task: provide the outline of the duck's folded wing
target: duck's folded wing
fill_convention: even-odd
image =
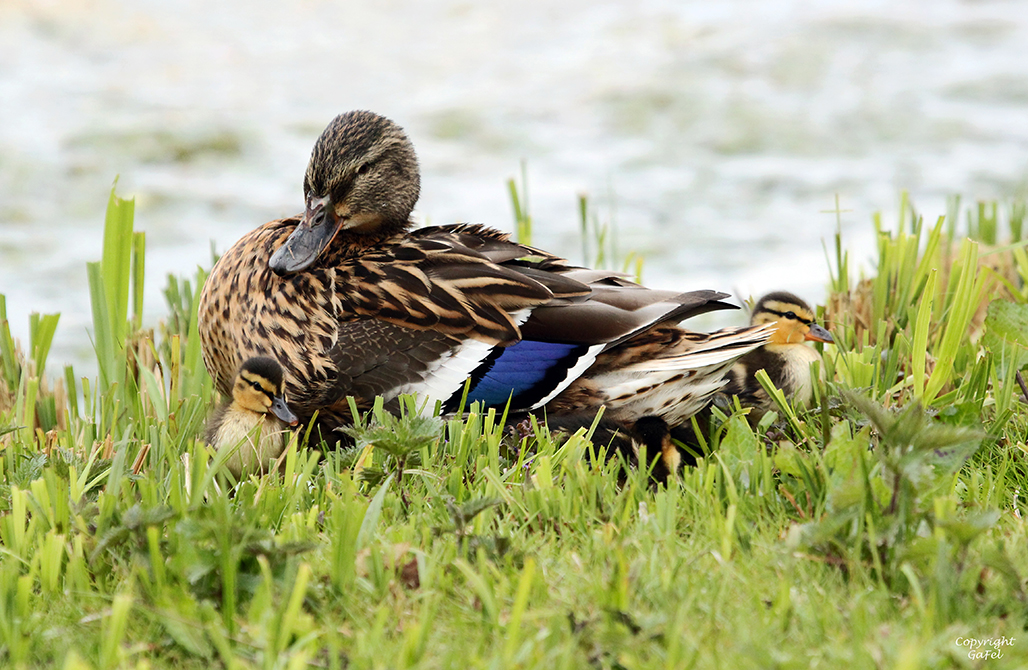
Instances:
[[[413,231],[412,236],[426,246],[439,245],[451,253],[485,260],[508,276],[512,273],[522,282],[534,282],[550,291],[551,297],[534,308],[527,322],[521,326],[521,337],[527,340],[613,346],[662,321],[678,322],[711,311],[738,308],[722,301],[728,294],[708,290],[679,293],[645,288],[632,281],[623,273],[574,266],[564,259],[542,250],[511,242],[508,235],[477,224],[455,224]],[[471,277],[461,277],[471,289],[475,284],[476,265],[458,263],[449,270],[454,273],[471,272]],[[494,290],[485,285],[484,292]]]
[[[437,232],[434,236],[408,239],[380,251],[367,253],[337,269],[341,285],[360,288],[346,296],[349,308],[355,314],[418,330],[430,330],[473,338],[491,345],[510,345],[521,339],[519,324],[513,315],[557,299],[569,299],[590,294],[590,288],[579,282],[556,273],[526,272],[516,265],[498,263],[493,260],[526,253],[528,248],[498,239],[489,239],[485,252],[464,241],[482,241],[468,233],[448,234]]]
[[[521,328],[525,339],[547,339],[566,342],[589,343],[604,343],[610,348],[662,322],[678,322],[711,311],[738,308],[722,301],[728,294],[711,291],[697,291],[682,293],[646,289],[633,284],[628,286],[614,285],[606,281],[590,283],[591,292],[586,300],[572,300],[554,301],[533,310],[531,317]]]
[[[336,373],[322,384],[290,390],[290,404],[311,408],[328,407],[347,412],[346,395],[356,396],[362,409],[376,396],[383,396],[388,403],[404,393],[416,394],[432,408],[438,400],[446,413],[459,407],[467,385],[467,402],[481,402],[488,406],[503,406],[509,401],[513,410],[527,409],[550,397],[580,375],[594,360],[602,345],[568,344],[523,340],[505,348],[472,338],[464,338],[435,331],[416,330],[379,320],[364,319],[340,324],[338,342],[330,354]],[[514,317],[518,320],[528,316],[525,312]]]

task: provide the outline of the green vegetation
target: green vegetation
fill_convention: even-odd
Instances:
[[[357,447],[346,454],[289,446],[280,472],[233,485],[220,466],[226,457],[195,441],[215,398],[200,355],[195,312],[204,271],[185,281],[168,278],[168,317],[156,333],[141,328],[144,237],[132,231],[132,204],[111,196],[101,262],[88,265],[99,380],[47,374],[47,356],[58,315],[32,315],[30,343],[21,351],[12,340],[0,300],[0,666],[16,668],[212,667],[781,668],[1013,668],[1028,665],[1028,530],[1026,526],[1028,399],[1018,374],[1028,363],[1028,255],[1022,235],[1025,207],[976,206],[964,223],[956,200],[948,217],[927,224],[904,202],[898,231],[879,230],[879,263],[873,274],[854,283],[842,240],[836,239],[826,319],[839,344],[825,349],[825,377],[814,410],[772,413],[754,430],[738,411],[707,437],[715,451],[666,487],[653,488],[645,471],[621,473],[622,463],[599,458],[586,433],[552,436],[537,425],[505,432],[501,416],[472,407],[463,419],[420,418],[411,404],[399,419],[374,412],[353,429]]]

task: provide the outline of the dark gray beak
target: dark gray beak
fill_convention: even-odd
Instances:
[[[811,323],[808,332],[805,336],[806,341],[807,340],[829,343],[834,343],[834,339],[830,332],[821,326],[815,323]]]
[[[269,261],[269,265],[276,274],[283,275],[303,271],[313,264],[324,250],[332,241],[339,229],[339,223],[332,209],[329,196],[318,198],[309,198],[305,212],[298,225],[283,245],[277,249]]]
[[[290,426],[294,426],[298,424],[298,418],[289,408],[284,399],[280,396],[273,396],[270,411],[279,419]]]

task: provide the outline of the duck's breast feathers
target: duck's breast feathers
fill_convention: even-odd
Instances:
[[[290,234],[299,219],[294,217],[270,222],[246,234],[221,257],[212,269],[203,288],[198,309],[200,335],[205,363],[219,391],[230,396],[233,379],[239,367],[248,356],[271,355],[284,364],[298,356],[301,361],[310,357],[303,352],[322,346],[331,346],[335,339],[338,318],[343,309],[334,286],[334,271],[318,268],[286,277],[275,275],[268,266],[268,259]]]

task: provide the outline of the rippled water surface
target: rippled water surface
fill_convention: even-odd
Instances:
[[[834,197],[842,199],[842,231],[860,257],[871,256],[869,216],[877,210],[893,213],[901,188],[932,218],[945,212],[945,196],[959,192],[967,199],[1024,196],[1028,174],[1028,17],[1023,2],[723,0],[719,2],[586,1],[481,3],[432,0],[375,2],[150,2],[9,0],[0,5],[0,285],[15,332],[25,337],[29,311],[62,311],[53,359],[80,362],[89,357],[89,310],[84,263],[99,258],[103,209],[116,174],[119,194],[136,198],[136,227],[147,232],[148,319],[162,315],[164,276],[209,264],[211,243],[222,251],[253,226],[300,210],[302,176],[313,140],[335,113],[365,107],[392,117],[407,129],[419,152],[424,182],[417,214],[428,222],[478,221],[509,229],[512,219],[506,183],[526,160],[536,244],[581,260],[576,196],[587,192],[599,221],[615,221],[620,248],[644,253],[646,283],[666,288],[718,288],[745,295],[783,287],[819,300],[828,274],[821,242],[835,232]]]

